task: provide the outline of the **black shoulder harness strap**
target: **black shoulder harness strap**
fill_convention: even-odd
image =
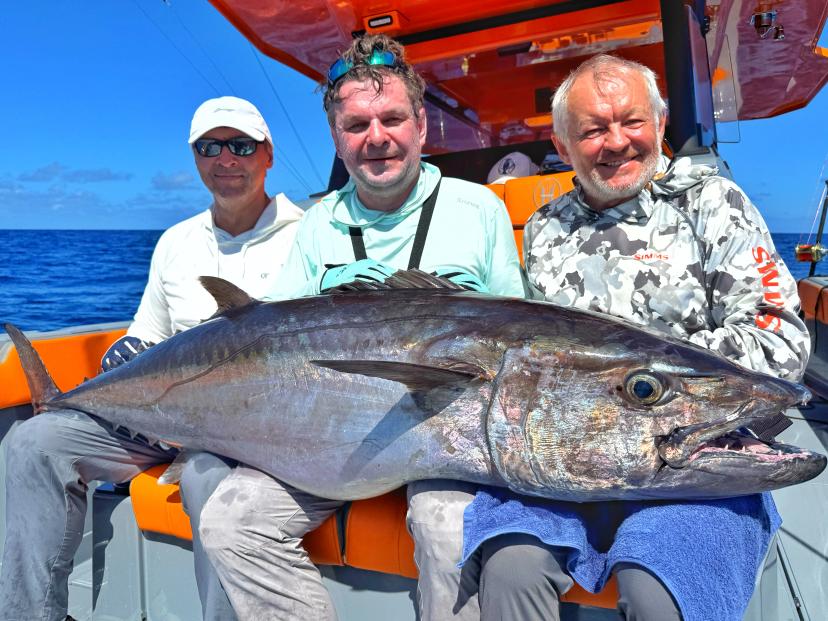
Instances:
[[[349,230],[356,261],[362,260],[367,258],[367,255],[363,238],[363,232],[361,227],[351,226]]]
[[[435,207],[440,186],[440,179],[431,194],[422,205],[419,221],[412,248],[408,265],[408,269],[419,268],[420,263],[428,231]],[[364,243],[362,227],[350,226],[349,231],[356,260],[366,259],[367,255]]]

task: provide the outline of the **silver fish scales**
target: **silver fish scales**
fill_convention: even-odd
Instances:
[[[159,441],[190,450],[205,450],[243,461],[311,494],[343,500],[375,496],[415,479],[446,478],[507,487],[524,494],[575,501],[659,498],[713,498],[765,491],[808,480],[825,469],[825,457],[795,447],[761,442],[737,429],[808,399],[808,391],[797,384],[744,369],[701,348],[601,315],[543,303],[457,291],[444,281],[420,273],[398,273],[386,286],[354,285],[332,294],[271,303],[257,302],[221,279],[202,278],[221,310],[215,317],[144,352],[134,360],[63,394],[56,390],[26,338],[15,327],[7,326],[25,367],[37,410],[76,409]]]

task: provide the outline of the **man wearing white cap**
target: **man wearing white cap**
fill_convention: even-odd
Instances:
[[[292,242],[302,211],[281,194],[271,199],[265,191],[265,176],[273,161],[273,142],[265,121],[253,104],[235,97],[222,97],[205,101],[194,113],[189,139],[200,176],[214,197],[210,208],[168,229],[160,238],[152,257],[149,278],[138,310],[126,336],[114,343],[101,360],[104,372],[127,361],[146,348],[213,315],[217,305],[196,280],[201,274],[223,277],[257,297],[272,288]],[[0,621],[63,621],[67,619],[68,583],[73,557],[83,535],[88,483],[95,480],[123,483],[153,465],[171,461],[177,451],[152,444],[141,436],[131,437],[127,430],[114,431],[108,424],[84,413],[66,411],[41,414],[22,423],[11,436],[7,452],[6,538],[0,571]],[[237,619],[201,546],[197,528],[202,506],[232,465],[211,454],[196,454],[183,469],[181,497],[193,524],[196,575],[205,619],[225,621]]]

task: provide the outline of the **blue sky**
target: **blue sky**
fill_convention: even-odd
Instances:
[[[276,163],[267,180],[270,193],[282,192],[297,200],[325,188],[334,151],[314,83],[258,53],[206,0],[145,0],[97,1],[42,0],[10,3],[4,10],[2,31],[5,53],[0,58],[5,97],[0,97],[0,114],[6,120],[0,158],[0,228],[164,228],[207,207],[210,197],[198,179],[186,140],[191,116],[198,104],[210,97],[231,93],[254,101],[268,121],[277,147]],[[824,129],[828,111],[828,87],[804,109],[774,119],[741,123],[738,127],[739,143],[720,146],[738,181],[756,203],[774,232],[808,232],[828,168],[828,134]],[[828,47],[828,36],[824,32],[820,44]],[[722,133],[736,135],[735,126]]]

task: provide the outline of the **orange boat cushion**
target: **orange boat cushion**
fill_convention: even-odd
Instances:
[[[618,598],[617,582],[613,575],[605,586],[603,590],[596,594],[592,594],[584,589],[576,583],[573,586],[569,591],[560,597],[561,602],[573,603],[598,608],[615,609]]]
[[[303,543],[316,564],[343,565],[416,579],[418,574],[414,559],[414,542],[407,530],[405,520],[407,505],[405,489],[401,488],[382,496],[350,503],[346,509],[344,558],[338,527],[338,515],[333,515],[316,530],[306,535]],[[134,478],[130,490],[137,523],[141,530],[169,535],[189,540],[192,536],[188,517],[184,513],[177,485],[158,485],[157,480],[166,468],[166,464],[152,468]],[[613,578],[601,593],[594,595],[587,592],[577,585],[561,598],[562,601],[615,609],[617,590]]]
[[[416,579],[418,572],[414,559],[414,542],[406,527],[407,502],[405,489],[401,488],[382,496],[354,502],[350,504],[346,521],[345,538],[345,564],[358,568],[395,574]]]
[[[502,200],[504,199],[505,187],[503,183],[493,183],[485,186],[488,188],[498,196]]]
[[[169,464],[162,464],[151,468],[131,480],[130,487],[130,494],[137,523],[140,530],[174,536],[181,539],[192,540],[192,533],[189,517],[184,512],[178,484],[159,484],[158,479],[165,471]]]
[[[521,228],[535,211],[552,200],[573,189],[574,172],[563,172],[545,175],[536,175],[508,180],[504,185],[504,201],[509,212],[512,224]]]
[[[543,175],[536,175],[511,179],[503,183],[493,183],[486,186],[504,201],[515,229],[521,229],[532,214],[542,206],[574,188],[574,171]]]
[[[77,334],[34,340],[32,344],[41,357],[59,389],[64,392],[75,387],[87,378],[91,378],[99,374],[101,358],[110,345],[126,333],[124,328],[84,334]],[[11,407],[31,403],[31,398],[18,356],[12,346],[6,356],[0,363],[0,408]]]
[[[573,188],[574,172],[563,172],[546,175],[535,175],[526,177],[511,179],[503,183],[490,184],[486,186],[503,200],[507,208],[513,227],[516,246],[521,263],[523,263],[523,231],[525,223],[536,210],[548,202]]]
[[[519,228],[515,227],[513,232],[519,259],[522,266],[524,262],[523,251],[523,227]]]
[[[798,291],[801,302],[801,308],[806,319],[814,319],[819,322],[824,324],[828,324],[828,287],[821,285],[819,281],[802,279],[798,283]]]
[[[135,477],[130,484],[130,494],[137,524],[142,531],[154,532],[192,541],[192,533],[189,517],[184,512],[178,484],[158,484],[158,479],[168,467],[166,463],[151,468]],[[318,528],[304,537],[304,544],[314,562],[329,565],[344,565],[340,539],[337,515],[332,515]]]

